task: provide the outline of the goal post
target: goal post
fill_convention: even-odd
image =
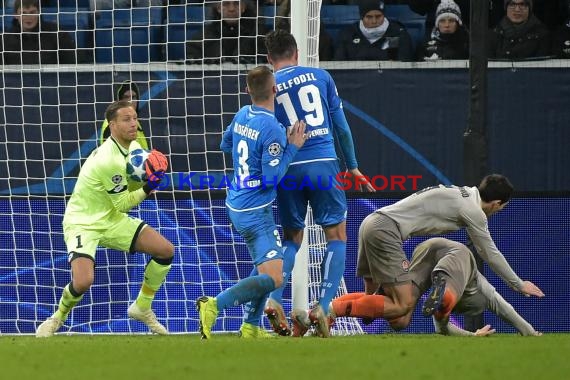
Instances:
[[[136,84],[138,92],[138,114],[142,128],[152,147],[164,152],[170,158],[169,188],[140,203],[130,214],[141,218],[171,241],[176,248],[173,266],[152,305],[159,319],[172,333],[194,333],[198,331],[198,317],[194,301],[202,295],[214,296],[250,274],[252,263],[243,239],[233,230],[224,206],[223,176],[231,172],[230,162],[218,148],[223,131],[239,108],[250,102],[245,89],[245,75],[256,65],[266,63],[258,58],[239,63],[230,60],[217,64],[184,62],[184,42],[215,21],[209,18],[212,1],[204,4],[152,5],[148,8],[112,10],[103,12],[108,18],[79,23],[74,15],[97,17],[90,9],[50,8],[47,21],[57,21],[61,30],[69,31],[77,46],[91,52],[97,64],[3,64],[0,76],[0,334],[34,333],[37,326],[54,312],[64,287],[71,279],[61,222],[81,165],[97,146],[106,107],[113,101],[120,86]],[[139,322],[128,319],[127,308],[135,299],[139,290],[148,256],[99,248],[96,254],[95,283],[71,313],[60,333],[144,333],[149,330]],[[224,310],[214,328],[215,332],[236,332],[241,325],[243,312],[241,306]],[[305,305],[311,303],[309,283],[319,283],[308,268],[320,264],[318,255],[306,254],[309,261],[304,267],[308,277],[295,300]],[[11,35],[12,15],[6,11],[1,17],[1,35]],[[308,232],[307,253],[323,242]],[[284,301],[287,310],[291,309],[291,295],[288,289]],[[111,46],[96,47],[101,39],[119,44]],[[310,1],[304,19],[319,1]],[[265,33],[257,23],[256,38]],[[138,61],[147,56],[152,60],[148,63]],[[304,38],[297,36],[298,42],[305,43]],[[318,49],[312,48],[314,60]],[[292,7],[304,2],[295,0]],[[268,27],[272,20],[261,23]]]

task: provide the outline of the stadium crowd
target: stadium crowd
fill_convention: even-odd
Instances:
[[[263,40],[266,33],[274,29],[289,29],[290,0],[193,1],[157,0],[140,0],[136,1],[108,0],[57,1],[49,0],[5,0],[0,13],[0,61],[4,64],[36,64],[117,63],[174,61],[191,63],[252,62],[266,63]],[[466,0],[395,1],[363,0],[324,0],[321,11],[320,60],[424,61],[455,59],[467,59],[469,50],[470,2]],[[570,0],[489,0],[488,59],[510,60],[570,58]]]

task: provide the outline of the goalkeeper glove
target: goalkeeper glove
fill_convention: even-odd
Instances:
[[[164,154],[154,148],[150,153],[145,163],[145,169],[148,180],[143,187],[144,191],[148,194],[153,190],[155,190],[159,185],[168,167],[168,162]]]

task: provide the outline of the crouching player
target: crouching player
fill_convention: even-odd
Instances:
[[[133,207],[142,202],[152,191],[156,184],[148,183],[136,191],[128,191],[126,164],[130,143],[137,139],[137,114],[132,104],[126,101],[116,101],[107,108],[105,115],[109,122],[110,136],[99,148],[93,151],[82,167],[74,190],[66,208],[63,221],[63,231],[72,273],[72,281],[64,287],[58,308],[54,314],[37,327],[36,337],[51,337],[63,324],[72,308],[79,303],[94,281],[95,254],[98,245],[131,253],[137,251],[148,253],[152,257],[145,269],[143,282],[136,301],[127,309],[129,317],[142,322],[154,333],[164,335],[168,332],[157,319],[151,308],[155,293],[160,287],[170,269],[174,253],[174,246],[154,229],[138,218],[129,217],[126,213]],[[145,166],[148,175],[157,179],[166,171],[168,164],[165,156],[154,149],[148,157]]]
[[[474,333],[463,330],[449,322],[449,315],[453,312],[469,315],[479,314],[488,309],[516,328],[523,335],[541,335],[512,308],[478,270],[473,255],[465,245],[443,238],[432,238],[418,245],[414,251],[409,272],[413,283],[413,295],[414,305],[418,302],[422,294],[431,287],[431,290],[422,307],[422,311],[425,316],[433,316],[436,332],[446,335],[485,336],[496,332],[488,325]],[[332,306],[336,316],[347,316],[367,318],[378,318],[382,312],[369,307],[371,303],[366,301],[366,297],[380,297],[376,295],[366,295],[362,293],[351,293],[333,300]],[[413,309],[405,315],[388,321],[396,331],[407,327],[411,319]]]

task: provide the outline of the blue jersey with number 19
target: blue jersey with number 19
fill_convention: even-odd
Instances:
[[[263,207],[272,203],[276,196],[276,186],[284,175],[298,148],[292,144],[287,145],[286,130],[277,120],[272,112],[263,108],[252,105],[240,109],[224,133],[220,147],[222,151],[232,154],[234,170],[234,178],[229,187],[226,204],[232,211],[247,211]]]
[[[293,163],[302,163],[337,159],[333,136],[333,126],[338,135],[348,168],[352,169],[357,167],[351,133],[342,108],[342,102],[339,96],[333,79],[327,71],[317,68],[298,66],[288,66],[275,72],[275,77],[277,90],[275,115],[281,123],[288,126],[299,120],[304,120],[307,125],[308,139],[295,157]]]

